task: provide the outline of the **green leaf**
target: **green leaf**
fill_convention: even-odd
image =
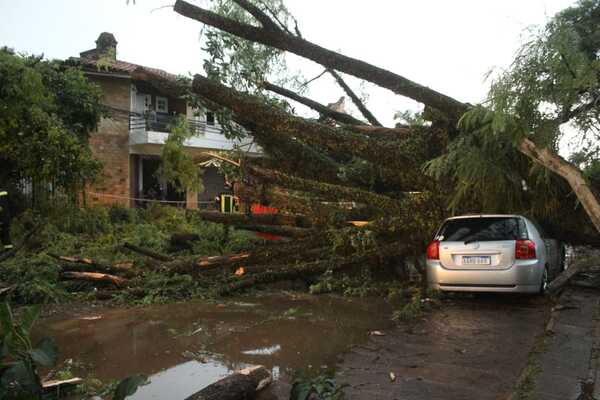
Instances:
[[[290,400],[306,400],[310,394],[312,390],[312,384],[305,382],[295,382],[292,388],[290,395]]]
[[[3,373],[0,379],[0,386],[4,387],[15,386],[15,385],[19,388],[18,392],[31,395],[32,396],[27,398],[33,399],[40,395],[42,388],[39,378],[30,364],[25,361],[20,361],[15,363]]]
[[[55,365],[58,357],[58,350],[57,346],[54,341],[50,338],[45,338],[38,344],[37,348],[33,349],[28,352],[32,358],[36,363],[45,367],[51,367]]]
[[[30,307],[26,308],[21,321],[21,325],[26,333],[30,332],[33,325],[38,318],[40,314],[41,310],[41,305],[35,305]]]
[[[8,303],[5,302],[0,305],[0,326],[3,337],[8,335],[12,330],[14,326],[14,321],[11,309]]]
[[[137,391],[138,387],[144,385],[148,383],[148,378],[144,375],[135,375],[124,379],[120,382],[116,388],[113,396],[113,400],[123,400],[127,397],[134,394]]]

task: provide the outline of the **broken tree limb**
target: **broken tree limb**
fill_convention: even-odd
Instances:
[[[399,75],[355,58],[349,57],[322,47],[297,36],[281,31],[273,31],[238,22],[189,3],[183,0],[177,0],[174,6],[174,11],[180,14],[247,40],[262,44],[293,53],[311,60],[330,69],[346,73],[371,82],[388,89],[397,94],[402,95],[440,110],[456,120],[467,110],[467,105],[439,92],[419,84]]]
[[[208,221],[217,223],[235,225],[235,224],[278,225],[292,226],[306,228],[311,226],[311,221],[306,217],[301,215],[273,214],[256,214],[252,215],[244,214],[226,214],[218,212],[202,211],[198,213],[201,219]]]
[[[66,269],[72,270],[76,267],[75,271],[86,272],[100,272],[112,274],[121,273],[126,273],[131,275],[133,272],[131,263],[115,263],[114,265],[110,265],[98,262],[90,258],[73,256],[64,256],[48,252],[47,255],[71,266]]]
[[[566,180],[571,188],[586,211],[591,221],[599,233],[600,231],[600,205],[591,189],[587,180],[583,175],[580,169],[557,154],[551,151],[547,148],[541,148],[528,138],[523,138],[518,147],[520,151],[532,160],[560,176]]]
[[[323,116],[330,118],[342,124],[357,125],[364,125],[365,123],[357,119],[346,113],[336,111],[324,105],[313,100],[300,95],[292,91],[265,81],[262,86],[267,90],[268,90],[298,102],[316,111]]]
[[[181,274],[195,274],[222,268],[245,261],[251,257],[251,253],[237,253],[239,254],[234,254],[219,256],[193,257],[180,258],[164,265],[165,268],[170,271]]]
[[[400,205],[399,201],[386,196],[362,190],[356,188],[329,184],[295,177],[273,170],[269,170],[262,168],[253,166],[248,169],[253,174],[269,182],[277,184],[295,190],[309,192],[330,200],[339,202],[345,200],[351,200],[370,205],[378,205],[381,210],[385,210],[389,213],[397,209]]]
[[[330,68],[328,71],[334,78],[338,84],[351,99],[361,113],[372,125],[376,126],[381,127],[382,125],[376,118],[367,108],[364,103],[353,90],[349,87],[340,74]]]
[[[590,260],[582,260],[579,262],[577,262],[570,266],[560,274],[547,286],[546,291],[547,295],[555,295],[575,276],[579,273],[590,267],[591,263]]]
[[[125,248],[136,253],[149,257],[156,260],[165,262],[174,261],[173,257],[158,253],[146,248],[140,247],[127,242],[123,244],[124,249]]]
[[[251,231],[271,234],[279,236],[289,237],[296,238],[303,238],[312,235],[314,232],[314,230],[305,228],[300,228],[288,226],[262,225],[240,224],[233,225],[236,229],[247,230]]]
[[[127,283],[126,279],[113,275],[103,273],[93,272],[82,272],[68,271],[61,273],[61,277],[68,280],[79,280],[102,283],[109,283],[113,284],[117,287],[123,287]]]
[[[219,293],[222,295],[227,295],[231,293],[258,285],[321,274],[328,270],[333,271],[338,271],[350,268],[359,265],[365,265],[372,268],[378,266],[380,260],[394,256],[402,255],[405,252],[407,247],[401,243],[393,243],[380,248],[344,257],[339,256],[328,258],[293,266],[274,266],[268,271],[239,279],[235,279],[220,289]]]
[[[185,400],[243,400],[255,398],[257,393],[272,382],[272,375],[264,366],[252,366],[236,372],[208,386],[196,393],[186,398]]]
[[[43,391],[49,394],[53,393],[58,395],[59,393],[64,395],[65,391],[74,389],[74,387],[81,384],[85,381],[81,378],[76,377],[71,379],[61,380],[50,380],[42,382],[42,387]]]

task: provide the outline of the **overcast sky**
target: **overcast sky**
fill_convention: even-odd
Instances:
[[[484,74],[492,68],[508,66],[523,38],[524,30],[533,25],[543,24],[556,12],[574,3],[570,0],[349,0],[286,0],[286,4],[298,20],[304,36],[308,39],[329,48],[391,70],[408,78],[466,102],[482,101],[489,85],[484,80]],[[175,14],[171,8],[159,8],[172,4],[173,0],[137,0],[135,4],[121,0],[0,0],[0,43],[18,51],[44,55],[49,58],[65,59],[95,46],[95,41],[101,31],[113,32],[118,42],[117,58],[181,74],[202,72],[202,54],[199,43],[201,24]],[[395,110],[418,109],[417,105],[385,90],[367,86],[370,108],[385,125],[392,125]],[[329,77],[312,84],[310,96],[323,103],[334,102],[343,94]],[[321,71],[323,67],[291,56],[288,64],[309,78]],[[350,83],[358,90],[359,81],[349,79]],[[194,0],[195,4],[206,4],[206,0]]]

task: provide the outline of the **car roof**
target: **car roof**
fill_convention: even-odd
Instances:
[[[468,218],[508,218],[512,217],[525,218],[524,216],[515,214],[468,214],[466,215],[456,216],[448,218],[447,220],[465,219]]]

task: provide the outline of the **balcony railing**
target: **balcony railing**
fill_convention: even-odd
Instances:
[[[152,113],[143,114],[131,112],[129,115],[129,132],[139,131],[170,132],[181,115],[171,115]],[[189,129],[196,134],[203,134],[207,132],[216,133],[221,133],[219,128],[208,124],[206,122],[193,119],[187,119],[186,121]]]

